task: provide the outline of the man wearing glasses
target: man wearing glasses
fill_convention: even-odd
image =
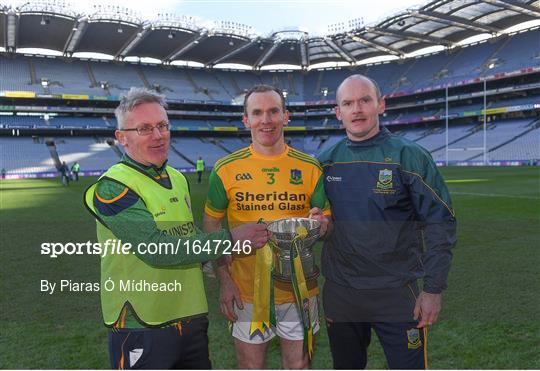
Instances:
[[[125,154],[119,163],[112,166],[99,180],[86,191],[85,204],[97,220],[97,235],[102,247],[120,240],[122,245],[129,243],[131,247],[128,253],[110,250],[101,257],[101,303],[104,321],[109,328],[109,348],[111,368],[134,368],[167,369],[172,368],[209,369],[207,304],[202,277],[201,262],[220,258],[227,246],[245,242],[254,248],[263,246],[269,236],[264,225],[251,224],[229,230],[221,229],[215,232],[202,234],[194,224],[187,181],[181,173],[167,165],[170,135],[164,97],[149,90],[132,88],[121,100],[115,112],[118,124],[115,136],[125,149]],[[195,247],[207,245],[211,248],[204,251]]]

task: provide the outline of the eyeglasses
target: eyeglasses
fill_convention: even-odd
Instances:
[[[120,129],[120,131],[136,131],[138,135],[143,136],[151,135],[153,133],[154,129],[157,129],[160,133],[164,133],[169,131],[169,126],[170,126],[168,122],[163,122],[154,126],[149,124],[147,124],[137,128],[127,129]]]

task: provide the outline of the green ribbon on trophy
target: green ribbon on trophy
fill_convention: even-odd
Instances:
[[[275,312],[273,276],[274,266],[272,249],[277,249],[276,241],[272,239],[262,248],[257,250],[256,255],[254,288],[253,311],[250,327],[250,336],[254,334],[258,329],[263,335],[266,328],[270,329],[270,325],[276,325]],[[310,361],[313,355],[313,331],[310,312],[309,295],[300,254],[304,241],[308,234],[307,229],[301,225],[291,232],[294,234],[289,248],[290,270],[290,279],[292,284],[295,301],[295,304],[299,311],[302,323],[304,335],[304,348],[307,352]]]
[[[250,335],[259,330],[263,335],[266,328],[270,329],[271,324],[276,326],[274,298],[274,288],[272,274],[272,251],[268,242],[265,246],[257,250],[256,255],[255,275],[254,286],[253,309],[252,318],[250,328]]]
[[[301,260],[300,251],[301,250],[298,245],[301,240],[306,237],[307,233],[306,229],[303,227],[298,227],[296,236],[294,238],[291,244],[290,252],[291,278],[296,304],[300,314],[304,332],[304,349],[307,349],[308,356],[311,361],[313,352],[313,328],[310,314],[309,295]]]
[[[272,275],[273,267],[273,255],[270,243],[268,243],[256,251],[255,277],[254,284],[253,310],[250,328],[250,336],[258,330],[264,335],[265,329],[270,329],[270,325],[276,326],[274,298],[274,288]],[[261,218],[257,223],[264,223]]]

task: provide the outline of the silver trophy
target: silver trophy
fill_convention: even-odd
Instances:
[[[312,247],[319,238],[320,223],[314,219],[304,218],[288,218],[277,220],[268,224],[267,228],[272,234],[271,240],[273,249],[273,264],[274,268],[273,275],[275,280],[287,282],[291,282],[291,252],[296,257],[296,250],[294,244],[298,248],[304,274],[306,280],[316,279],[319,274],[319,270],[315,265],[314,256]]]

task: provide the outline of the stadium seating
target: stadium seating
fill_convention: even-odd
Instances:
[[[289,103],[309,102],[307,113],[317,112],[318,116],[292,117],[288,126],[312,128],[316,127],[335,128],[340,126],[328,105],[334,98],[337,83],[353,73],[364,73],[378,81],[384,94],[399,93],[409,94],[419,89],[434,88],[484,76],[540,65],[540,28],[425,56],[349,68],[303,71],[240,71],[112,62],[103,62],[54,57],[0,54],[0,94],[13,91],[34,92],[40,94],[66,94],[111,95],[113,100],[132,86],[155,88],[172,100],[191,103],[242,104],[244,92],[256,84],[264,83],[276,86],[286,91]],[[173,137],[169,164],[179,168],[191,168],[200,154],[208,166],[212,166],[216,160],[250,143],[250,137],[216,137],[206,133],[220,127],[244,128],[240,117],[199,116],[195,114],[196,119],[171,117],[172,131],[187,130],[192,133],[203,128],[206,137]],[[446,111],[440,103],[403,108],[389,107],[380,121],[399,135],[415,142],[429,150],[437,161],[444,161],[447,155],[445,126],[441,123]],[[539,129],[532,126],[531,118],[498,120],[488,122],[487,143],[490,161],[518,160],[534,160],[540,158]],[[117,125],[113,116],[71,116],[62,112],[61,116],[47,115],[0,115],[0,128],[16,129],[35,128],[68,129],[111,129]],[[10,171],[30,172],[55,171],[45,144],[34,144],[30,138],[5,138],[1,139],[4,167]],[[57,150],[61,158],[70,164],[77,159],[84,170],[103,170],[119,159],[117,153],[107,143],[99,143],[93,138],[57,138]],[[482,158],[483,134],[481,122],[458,125],[452,118],[448,132],[449,156],[450,161],[477,161]],[[312,155],[319,153],[344,137],[344,132],[337,134],[303,133],[297,132],[286,132],[287,143]],[[500,95],[488,96],[487,107],[491,109],[523,105],[540,104],[540,98],[534,90],[524,92],[517,90],[511,98]],[[467,112],[479,112],[484,108],[480,96],[450,102],[449,113],[453,119]]]
[[[81,128],[107,128],[107,124],[102,117],[73,117],[59,116],[57,117],[51,117],[49,120],[49,124],[56,127],[63,128],[71,128],[76,127]]]
[[[99,84],[107,82],[108,92],[112,95],[118,96],[127,91],[133,86],[144,86],[143,82],[137,73],[134,65],[126,64],[116,64],[109,62],[100,62],[96,63],[92,63],[91,68],[96,81]],[[104,95],[103,90],[100,95]]]
[[[35,68],[37,81],[47,80],[49,92],[55,94],[69,94],[74,93],[96,95],[104,95],[103,91],[97,87],[91,87],[92,83],[89,78],[88,69],[88,62],[73,60],[61,60],[57,58],[27,58],[33,62]]]
[[[7,115],[0,115],[0,127],[12,128],[23,127],[27,127],[44,126],[48,124],[41,117],[37,116],[24,116],[16,115],[18,116],[11,115],[13,116]]]
[[[174,152],[178,152],[182,154],[190,160],[193,165],[198,157],[202,156],[207,165],[212,165],[220,158],[230,153],[212,142],[213,139],[180,137],[181,138],[174,138],[171,144],[175,150]]]
[[[488,151],[493,151],[488,154],[488,158],[492,161],[529,160],[540,158],[538,153],[540,146],[539,136],[540,131],[535,129],[514,141],[510,141],[516,136],[518,136],[531,129],[529,126],[531,123],[531,119],[519,119],[515,120],[506,120],[496,121],[488,124],[486,134],[486,139]],[[479,148],[483,148],[483,124],[476,127],[470,126],[462,126],[459,131],[455,130],[448,130],[454,136],[449,135],[449,161],[481,160],[483,151]],[[433,158],[438,161],[444,161],[446,158],[446,148],[440,148],[432,153]],[[509,142],[498,149],[493,150],[506,142]],[[462,136],[468,132],[470,136]],[[537,149],[534,149],[535,142]]]
[[[42,92],[41,85],[36,84],[32,85],[32,81],[30,71],[29,59],[21,56],[14,56],[6,57],[0,54],[0,91],[23,91]]]
[[[487,142],[490,161],[532,161],[540,159],[540,129],[533,127],[531,119],[513,119],[490,122],[487,128]],[[218,159],[250,144],[250,137],[214,137],[204,138],[174,137],[171,142],[172,147],[169,157],[169,165],[178,168],[193,168],[198,156],[202,156],[208,166],[213,166]],[[31,138],[11,138],[1,137],[0,142],[2,157],[2,167],[10,173],[32,173],[56,170],[46,145],[42,143],[34,143]],[[104,170],[119,160],[118,154],[105,142],[98,142],[93,138],[58,137],[55,141],[57,151],[61,160],[70,164],[77,160],[83,170]],[[483,136],[482,123],[450,126],[448,134],[449,148],[448,157],[450,161],[478,161],[482,159]],[[397,134],[417,143],[431,152],[435,161],[445,161],[446,154],[444,125],[432,125],[426,127],[389,129]],[[344,133],[329,135],[286,135],[286,142],[296,148],[314,156],[345,137]]]
[[[536,128],[512,141],[512,142],[489,153],[489,159],[492,161],[507,161],[509,160],[536,161],[540,160],[540,129]]]
[[[8,174],[14,174],[35,173],[52,171],[56,171],[54,164],[47,146],[41,141],[34,142],[33,138],[29,137],[19,138],[10,138],[0,137],[0,168],[5,169]]]
[[[537,66],[540,64],[540,29],[519,33],[509,38],[501,48],[492,58],[495,65],[494,68],[487,70],[485,74],[492,74],[506,71],[510,71],[526,67]]]
[[[119,161],[119,157],[114,151],[111,146],[104,141],[97,142],[94,138],[84,138],[60,137],[55,139],[55,144],[60,160],[66,162],[70,166],[74,161],[78,161],[81,166],[81,170],[86,171],[94,171],[105,170],[114,164]]]
[[[158,87],[170,99],[182,100],[231,102],[254,84],[263,83],[271,84],[287,91],[289,102],[316,101],[335,98],[336,83],[352,73],[365,73],[378,81],[384,94],[418,89],[441,84],[454,83],[480,76],[512,71],[525,67],[537,66],[540,62],[540,30],[536,29],[465,47],[409,59],[361,66],[350,69],[314,70],[307,73],[291,72],[271,72],[229,71],[219,70],[211,71],[195,68],[182,68],[173,66],[141,65],[126,63],[83,61],[44,57],[12,56],[0,56],[0,91],[11,90],[33,91],[39,93],[62,93],[118,96],[132,86]],[[42,78],[50,82],[46,90],[41,85]],[[100,83],[106,83],[108,88],[103,90]],[[326,89],[327,95],[321,93]]]

